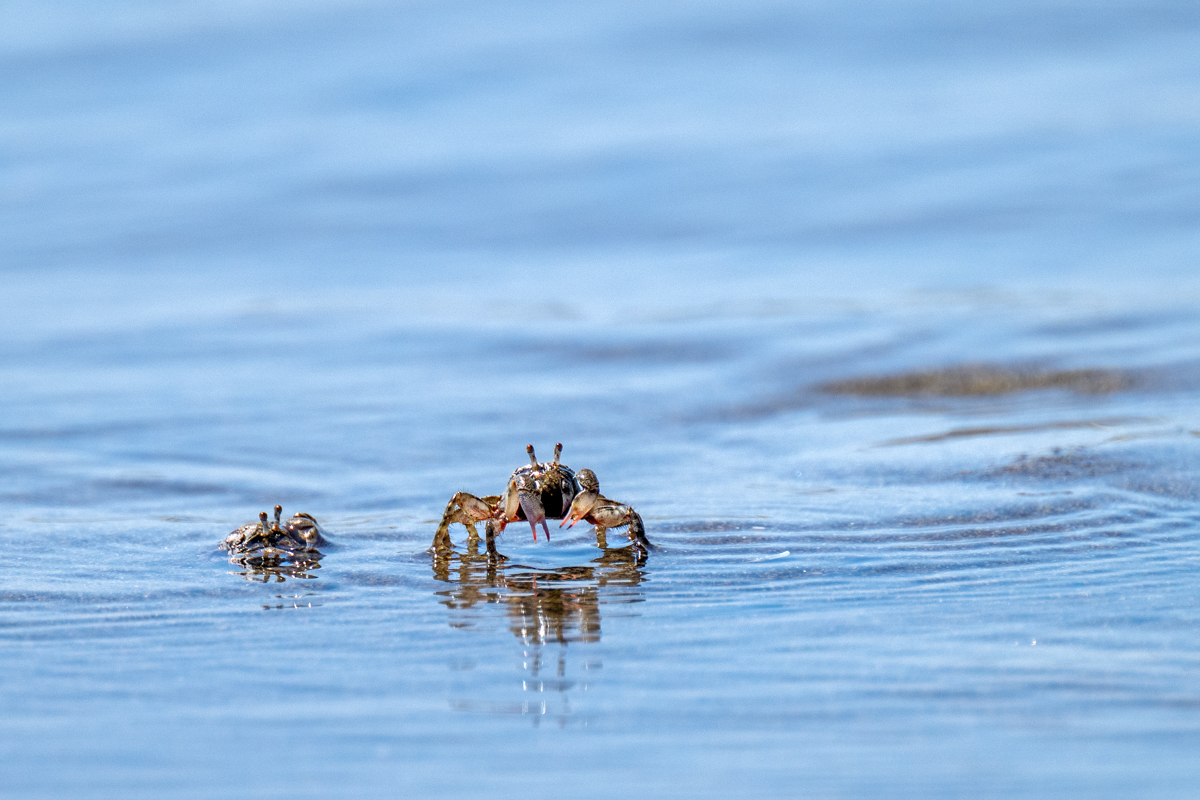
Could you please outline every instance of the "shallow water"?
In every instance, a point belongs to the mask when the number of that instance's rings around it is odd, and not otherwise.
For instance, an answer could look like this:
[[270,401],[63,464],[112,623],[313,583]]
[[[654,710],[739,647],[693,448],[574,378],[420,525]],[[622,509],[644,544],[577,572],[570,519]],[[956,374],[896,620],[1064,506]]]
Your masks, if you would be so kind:
[[[1184,3],[1011,4],[1002,11],[936,4],[571,5],[237,3],[15,6],[0,38],[4,215],[0,357],[0,535],[6,552],[0,603],[0,791],[7,797],[294,796],[567,792],[577,796],[1191,796],[1200,736],[1200,281],[1196,280],[1197,10]],[[637,508],[657,549],[640,560],[619,532],[553,528],[550,543],[511,525],[491,561],[453,528],[454,556],[425,552],[453,492],[498,493],[531,442],[544,459],[559,440],[566,464],[596,471],[605,493]],[[273,504],[316,515],[334,542],[314,564],[261,571],[230,562],[217,543]]]

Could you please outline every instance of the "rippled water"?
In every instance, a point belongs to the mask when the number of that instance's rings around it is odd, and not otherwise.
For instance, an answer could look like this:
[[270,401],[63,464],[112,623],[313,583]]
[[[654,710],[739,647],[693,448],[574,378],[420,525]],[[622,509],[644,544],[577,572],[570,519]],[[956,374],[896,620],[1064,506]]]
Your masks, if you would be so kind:
[[[1200,284],[1196,277],[1197,10],[1187,3],[1012,4],[992,9],[938,3],[562,5],[258,3],[15,4],[0,36],[4,237],[0,237],[0,542],[0,791],[7,797],[569,794],[573,796],[1192,796],[1200,730]],[[658,549],[641,558],[619,532],[553,528],[550,543],[511,525],[492,559],[455,526],[453,555],[426,552],[444,507],[455,491],[497,494],[532,442],[544,459],[561,440],[564,463],[598,473],[605,493],[639,510]],[[276,503],[317,516],[335,544],[301,563],[232,562],[217,543]]]

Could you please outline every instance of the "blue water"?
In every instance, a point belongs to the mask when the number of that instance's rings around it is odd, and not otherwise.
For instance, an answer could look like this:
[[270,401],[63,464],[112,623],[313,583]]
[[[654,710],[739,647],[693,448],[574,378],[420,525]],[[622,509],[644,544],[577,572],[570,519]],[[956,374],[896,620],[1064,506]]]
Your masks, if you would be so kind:
[[[1174,2],[946,3],[344,3],[9,3],[0,35],[0,643],[0,793],[6,797],[630,796],[1192,797],[1200,769],[1200,270],[1200,188],[1200,6]],[[499,493],[531,442],[544,459],[560,440],[567,465],[595,470],[606,494],[638,509],[657,548],[640,562],[620,533],[553,529],[549,544],[511,525],[491,562],[455,526],[453,555],[427,553],[441,511],[454,492]],[[229,560],[216,544],[275,503],[317,516],[335,543],[315,565],[262,571]],[[835,383],[965,366],[1012,376],[1104,370],[1106,391],[1071,384],[979,394],[840,394]]]

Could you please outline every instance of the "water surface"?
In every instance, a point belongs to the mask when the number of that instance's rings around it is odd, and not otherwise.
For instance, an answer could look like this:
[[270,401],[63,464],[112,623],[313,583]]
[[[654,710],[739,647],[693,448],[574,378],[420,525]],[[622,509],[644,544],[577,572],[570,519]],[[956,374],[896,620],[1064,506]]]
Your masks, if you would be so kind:
[[[1200,741],[1200,321],[1196,273],[1197,11],[1188,3],[1020,3],[993,10],[936,2],[658,5],[278,3],[14,5],[0,43],[4,67],[0,263],[0,536],[6,553],[0,592],[0,788],[7,797],[291,797],[563,793],[605,796],[1191,796]],[[492,561],[454,528],[455,554],[427,553],[437,521],[453,492],[499,493],[531,442],[545,458],[560,440],[567,465],[595,470],[606,494],[636,507],[659,549],[640,559],[618,532],[553,528],[548,544],[511,525]],[[317,516],[336,544],[302,565],[233,564],[216,544],[275,503]]]

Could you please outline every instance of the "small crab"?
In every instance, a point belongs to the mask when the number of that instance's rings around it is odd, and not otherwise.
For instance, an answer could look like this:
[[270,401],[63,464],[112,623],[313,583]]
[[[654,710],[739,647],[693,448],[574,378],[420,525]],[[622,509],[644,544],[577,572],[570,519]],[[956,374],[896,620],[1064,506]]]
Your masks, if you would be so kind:
[[548,541],[550,537],[546,519],[561,520],[559,527],[570,521],[571,526],[582,519],[596,526],[598,537],[602,538],[606,529],[628,526],[628,535],[636,549],[645,551],[653,547],[646,538],[644,524],[639,514],[630,507],[607,498],[599,493],[599,482],[592,470],[584,469],[577,473],[560,462],[562,443],[557,443],[552,462],[538,462],[532,444],[526,448],[530,463],[514,470],[504,494],[480,497],[464,492],[457,493],[450,500],[435,534],[431,550],[437,552],[452,548],[448,527],[454,523],[464,524],[472,540],[477,539],[476,523],[484,521],[488,553],[496,554],[494,537],[503,531],[508,523],[519,520],[529,521],[535,542],[537,538],[537,526],[541,525]]
[[269,522],[267,512],[260,512],[259,522],[242,526],[230,533],[219,547],[236,556],[262,552],[267,553],[275,551],[288,555],[304,551],[315,551],[318,547],[329,544],[316,520],[308,513],[297,513],[286,523],[281,525],[282,507],[277,504],[274,509],[274,523]]

